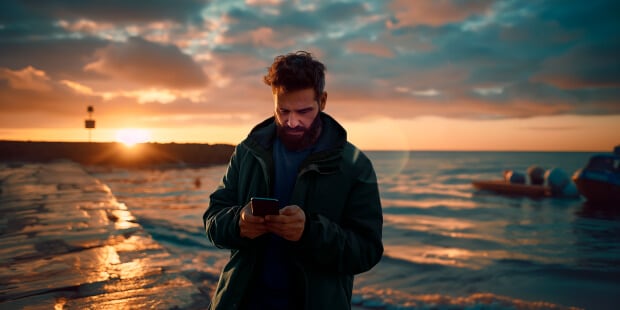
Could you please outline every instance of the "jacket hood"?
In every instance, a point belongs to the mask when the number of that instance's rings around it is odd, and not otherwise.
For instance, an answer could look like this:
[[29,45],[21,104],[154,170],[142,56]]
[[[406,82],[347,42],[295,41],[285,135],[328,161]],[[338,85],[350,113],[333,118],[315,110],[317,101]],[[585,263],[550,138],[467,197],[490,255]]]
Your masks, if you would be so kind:
[[[315,146],[314,153],[330,150],[342,148],[345,144],[347,140],[347,132],[337,121],[327,114],[321,111],[318,116],[321,117],[322,125],[320,136]],[[276,128],[275,117],[273,116],[255,126],[250,132],[244,143],[251,147],[259,147],[265,150],[269,150],[272,148],[276,134]]]

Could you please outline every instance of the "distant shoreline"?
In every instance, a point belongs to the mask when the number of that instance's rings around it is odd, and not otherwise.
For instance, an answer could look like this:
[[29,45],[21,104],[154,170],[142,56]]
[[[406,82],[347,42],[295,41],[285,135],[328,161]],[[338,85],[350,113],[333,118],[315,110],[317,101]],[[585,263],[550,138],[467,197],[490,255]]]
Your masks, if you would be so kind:
[[220,144],[176,143],[143,143],[128,147],[121,143],[113,142],[40,142],[0,140],[0,162],[13,163],[45,163],[64,160],[72,161],[84,165],[132,168],[161,167],[206,166],[210,165],[227,164],[234,149],[234,145]]

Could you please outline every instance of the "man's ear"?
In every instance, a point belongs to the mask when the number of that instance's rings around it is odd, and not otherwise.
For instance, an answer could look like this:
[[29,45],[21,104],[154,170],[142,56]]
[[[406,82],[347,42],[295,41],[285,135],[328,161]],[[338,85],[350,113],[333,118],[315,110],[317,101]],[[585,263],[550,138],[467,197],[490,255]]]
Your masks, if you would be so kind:
[[319,106],[320,111],[323,111],[325,109],[327,98],[327,92],[323,92],[320,99]]

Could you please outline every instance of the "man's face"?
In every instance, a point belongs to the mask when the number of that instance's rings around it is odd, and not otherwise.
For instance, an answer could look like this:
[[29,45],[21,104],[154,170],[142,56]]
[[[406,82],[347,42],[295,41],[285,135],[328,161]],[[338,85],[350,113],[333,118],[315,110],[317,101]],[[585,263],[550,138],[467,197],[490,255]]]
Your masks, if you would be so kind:
[[327,95],[325,92],[317,102],[314,91],[311,87],[305,89],[283,93],[279,92],[274,94],[275,112],[275,116],[278,127],[278,134],[288,149],[297,150],[307,147],[310,144],[315,142],[316,138],[315,136],[318,132],[318,128],[312,128],[318,126],[317,119],[317,115],[324,109]]

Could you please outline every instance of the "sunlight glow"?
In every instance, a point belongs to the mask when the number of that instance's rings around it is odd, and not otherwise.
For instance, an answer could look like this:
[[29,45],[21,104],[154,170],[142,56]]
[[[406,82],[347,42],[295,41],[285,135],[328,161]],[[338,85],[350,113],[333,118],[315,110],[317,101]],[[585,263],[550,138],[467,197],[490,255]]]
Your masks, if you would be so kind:
[[133,146],[138,143],[142,143],[146,142],[150,140],[150,131],[143,129],[139,129],[128,128],[124,129],[116,130],[116,141],[124,144],[129,147]]

